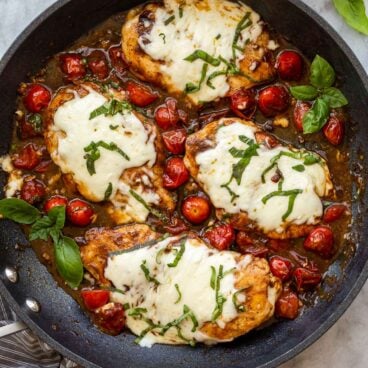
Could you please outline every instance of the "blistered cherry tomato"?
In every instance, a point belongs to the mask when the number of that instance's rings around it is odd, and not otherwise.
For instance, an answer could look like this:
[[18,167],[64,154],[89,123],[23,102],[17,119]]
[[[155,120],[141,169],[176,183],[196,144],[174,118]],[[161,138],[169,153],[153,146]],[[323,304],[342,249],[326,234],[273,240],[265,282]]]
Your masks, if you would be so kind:
[[42,85],[38,84],[32,84],[27,87],[25,96],[23,100],[24,104],[28,111],[33,112],[31,113],[36,113],[40,112],[43,108],[47,107],[51,99],[51,93],[47,88]]
[[303,70],[303,59],[299,53],[294,51],[289,50],[285,50],[279,54],[277,59],[276,66],[277,71],[280,78],[284,80],[291,81],[297,81],[301,79]]
[[254,90],[239,90],[230,95],[230,99],[231,103],[230,106],[233,112],[238,116],[242,118],[250,118],[254,115],[257,105],[256,99]]
[[167,98],[164,105],[159,106],[155,111],[155,120],[158,125],[161,129],[166,130],[172,128],[176,126],[179,120],[179,116],[177,106],[177,102],[175,99],[171,98]]
[[109,49],[109,55],[111,63],[114,68],[117,72],[121,74],[122,73],[127,69],[127,66],[123,59],[123,55],[121,46],[114,46]]
[[178,129],[176,130],[168,131],[162,133],[162,136],[166,149],[170,152],[174,154],[183,154],[185,150],[185,142],[187,137],[186,130],[184,129]]
[[307,237],[304,242],[304,248],[314,252],[325,258],[331,257],[333,253],[334,243],[334,238],[332,230],[329,228],[324,226],[320,226],[313,230]]
[[45,173],[49,168],[52,163],[52,160],[43,160],[45,161],[41,161],[33,170],[34,172],[41,173]]
[[44,205],[44,210],[47,214],[52,208],[59,206],[61,206],[66,207],[68,203],[68,199],[65,197],[60,195],[56,195],[54,196],[53,196],[48,199],[47,200]]
[[25,201],[33,205],[41,201],[44,197],[46,193],[46,188],[45,184],[41,181],[36,179],[32,179],[24,182],[21,188],[20,194],[20,198]]
[[123,306],[119,303],[109,303],[97,308],[94,312],[94,319],[96,324],[106,332],[112,335],[116,335],[120,333],[123,329],[125,325],[125,315]]
[[172,157],[167,161],[163,177],[163,184],[165,188],[170,189],[175,189],[177,188],[189,180],[189,172],[185,166],[182,158],[178,157]]
[[278,85],[274,85],[265,88],[260,91],[258,101],[258,106],[261,112],[267,117],[271,117],[283,112],[288,108],[289,104],[289,94],[287,90],[284,86]]
[[205,238],[209,241],[211,245],[219,250],[228,250],[235,239],[235,234],[234,230],[230,225],[226,224],[222,224],[217,226],[216,226],[209,230],[205,232],[204,237]]
[[19,153],[15,155],[12,162],[13,162],[14,167],[19,168],[17,169],[31,170],[37,166],[41,161],[41,156],[38,152],[38,147],[36,146],[32,143],[29,143],[23,147],[19,152]]
[[278,256],[274,256],[270,258],[269,263],[270,269],[274,276],[278,277],[281,281],[286,281],[290,279],[292,275],[292,271],[293,267],[292,263],[288,259]]
[[204,197],[192,195],[184,199],[181,208],[182,213],[186,219],[190,222],[194,224],[200,224],[207,220],[210,215],[211,209],[209,201]]
[[92,311],[105,305],[109,302],[110,294],[110,292],[106,290],[82,290],[81,292],[81,296],[83,300],[85,306],[88,310]]
[[79,79],[85,76],[86,72],[86,69],[82,59],[81,55],[73,53],[65,53],[67,54],[63,54],[59,57],[61,69],[70,81],[71,80]]
[[88,57],[88,67],[94,75],[96,75],[98,79],[102,80],[103,79],[107,78],[107,77],[109,73],[109,69],[106,57],[104,53],[100,50],[94,50]]
[[77,199],[72,199],[68,204],[66,210],[67,217],[69,221],[73,224],[77,226],[81,226],[81,227],[89,225],[92,221],[94,215],[94,211],[90,204],[83,200]]
[[137,106],[142,107],[144,107],[152,103],[158,98],[158,94],[153,92],[147,87],[141,84],[131,81],[129,81],[126,85],[126,90],[127,90],[130,102]]
[[296,268],[293,273],[293,277],[298,291],[299,291],[303,289],[308,289],[316,286],[320,283],[322,279],[322,274],[318,271],[312,271],[305,268]]
[[305,268],[309,270],[309,271],[316,272],[318,273],[319,271],[317,264],[313,261],[311,260],[307,257],[300,254],[294,250],[290,250],[289,253],[295,261],[299,265],[303,268]]
[[[42,121],[41,117],[37,114],[33,115],[33,114],[29,116],[24,118],[19,122],[18,123],[19,128],[18,130],[20,139],[24,140],[35,137],[42,136],[43,127],[42,126]],[[32,118],[32,116],[36,116],[36,118]]]
[[294,112],[294,124],[297,131],[302,132],[303,132],[303,119],[306,113],[310,110],[311,106],[310,104],[306,102],[298,101],[295,107]]
[[166,233],[167,232],[171,234],[176,235],[188,230],[188,226],[187,225],[183,220],[179,218],[174,215],[170,218],[170,222],[167,226],[166,223],[163,227]]
[[286,289],[285,289],[280,296],[275,305],[275,315],[280,318],[293,319],[295,319],[298,315],[299,304],[299,300],[297,294],[290,290]]
[[255,239],[254,239],[247,233],[243,231],[240,231],[236,236],[236,243],[239,250],[242,254],[250,254],[256,257],[262,257],[260,258],[266,257],[269,251],[269,249],[260,242]]
[[344,204],[335,204],[331,205],[325,209],[323,219],[324,222],[329,223],[333,222],[341,218],[345,212],[346,212],[347,208]]
[[342,143],[344,135],[344,124],[342,120],[338,116],[332,115],[329,119],[328,121],[323,128],[323,132],[326,138],[331,144],[336,146]]

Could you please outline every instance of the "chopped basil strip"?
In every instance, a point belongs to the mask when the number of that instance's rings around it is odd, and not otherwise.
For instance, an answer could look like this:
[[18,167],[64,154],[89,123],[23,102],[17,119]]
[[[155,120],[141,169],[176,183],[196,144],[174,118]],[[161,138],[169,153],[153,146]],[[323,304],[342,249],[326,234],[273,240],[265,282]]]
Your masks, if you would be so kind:
[[112,184],[110,181],[104,195],[104,200],[108,200],[112,193],[112,188],[113,190]]
[[122,290],[117,288],[104,286],[99,287],[103,290],[107,290],[113,292],[119,293],[125,295],[125,292]]
[[219,34],[214,38],[217,40],[221,38],[221,34]]
[[122,113],[128,112],[132,110],[132,107],[130,103],[126,101],[119,101],[115,99],[112,99],[96,109],[91,112],[90,115],[89,120],[91,120],[100,115],[109,116],[113,116],[119,113],[124,114]]
[[183,16],[183,9],[180,5],[179,10],[179,18],[182,18]]
[[208,64],[207,63],[203,64],[203,65],[201,73],[201,77],[198,85],[194,85],[196,84],[190,82],[186,84],[185,89],[185,93],[189,94],[192,93],[198,92],[200,89],[202,84],[205,79],[207,72],[208,68]]
[[88,146],[84,147],[84,152],[85,150],[86,154],[84,157],[86,159],[86,163],[87,169],[89,173],[92,177],[96,172],[95,167],[95,162],[99,159],[101,155],[99,149],[100,147],[110,151],[114,151],[118,153],[122,156],[127,160],[129,161],[130,159],[128,155],[122,150],[113,142],[109,143],[102,141],[97,142],[97,143],[92,141]]
[[40,114],[36,113],[31,115],[27,118],[27,122],[29,122],[32,126],[34,130],[36,133],[40,133],[43,131],[42,118]]
[[195,60],[200,59],[204,61],[213,66],[219,66],[221,62],[219,59],[213,57],[206,52],[202,50],[199,49],[195,51],[190,55],[183,59],[190,62],[194,62]]
[[109,127],[111,130],[115,130],[120,126],[118,125],[109,125]]
[[159,285],[160,284],[158,280],[150,275],[150,272],[146,265],[146,260],[144,260],[140,266],[140,267],[144,274],[147,281],[155,283],[157,285]]
[[[222,279],[229,273],[234,271],[234,269],[229,270],[224,273],[223,270],[223,265],[220,265],[217,274],[215,269],[212,265],[211,268],[211,278],[210,282],[211,288],[215,290],[215,297],[216,305],[214,310],[212,314],[212,322],[215,322],[217,318],[221,316],[223,310],[223,306],[227,299],[220,293],[220,284]],[[215,275],[216,277],[213,276]]]
[[131,309],[129,313],[128,312],[128,316],[141,318],[143,317],[143,313],[146,313],[147,311],[147,309],[145,308],[136,307],[136,308]]
[[173,262],[168,264],[167,266],[170,267],[175,267],[177,266],[185,251],[185,245],[186,239],[184,239],[181,244],[180,247],[180,249],[175,258]]
[[241,19],[236,28],[232,44],[233,58],[233,62],[237,61],[236,60],[236,55],[237,45],[241,35],[241,32],[252,24],[252,21],[249,19],[251,14],[250,12],[247,12],[242,19]]
[[164,21],[164,25],[166,26],[169,25],[173,20],[174,22],[175,16],[176,15],[173,15],[171,16]]
[[123,307],[125,311],[129,309],[130,309],[130,304],[129,303],[125,303],[124,305],[123,303]]
[[184,305],[183,310],[183,314],[179,317],[171,322],[167,323],[162,329],[160,333],[160,335],[164,335],[171,327],[175,327],[179,325],[183,321],[188,318],[192,319],[193,326],[191,332],[195,332],[199,324],[193,312],[187,305]]
[[178,298],[177,299],[174,303],[175,304],[179,303],[182,297],[181,290],[180,292],[179,286],[180,285],[176,284],[174,285],[176,290],[178,294]]
[[305,166],[301,164],[300,165],[296,165],[291,168],[294,170],[300,172],[304,172],[305,170]]
[[216,71],[210,74],[208,78],[206,83],[210,88],[215,89],[214,85],[212,84],[212,80],[219,76],[223,75],[227,75],[228,73],[228,71],[226,70],[222,70],[220,71]]
[[166,45],[166,35],[164,33],[160,33],[159,36],[162,37],[164,45],[165,43]]
[[237,298],[239,294],[245,291],[246,289],[247,288],[242,288],[244,289],[239,290],[234,293],[232,297],[232,301],[236,310],[239,312],[244,312],[245,310],[245,306],[243,304],[239,303]]

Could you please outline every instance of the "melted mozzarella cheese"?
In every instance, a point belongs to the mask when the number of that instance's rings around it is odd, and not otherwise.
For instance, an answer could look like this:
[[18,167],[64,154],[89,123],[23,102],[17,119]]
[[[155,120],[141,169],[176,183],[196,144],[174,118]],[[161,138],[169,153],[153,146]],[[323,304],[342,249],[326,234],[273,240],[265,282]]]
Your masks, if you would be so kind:
[[[197,50],[202,50],[216,58],[220,56],[229,62],[233,56],[232,45],[237,25],[248,11],[251,24],[242,31],[237,45],[242,49],[247,42],[255,42],[262,31],[261,17],[245,4],[216,0],[209,0],[197,3],[192,1],[180,6],[176,0],[165,0],[165,8],[158,8],[155,14],[155,21],[149,33],[141,35],[138,41],[141,48],[153,59],[165,61],[161,66],[161,71],[171,78],[173,85],[178,89],[184,91],[187,83],[199,84],[204,61],[199,59],[193,62],[183,60]],[[195,102],[206,101],[211,101],[219,97],[225,96],[229,89],[226,75],[220,75],[212,80],[213,89],[203,82],[199,91],[190,95]],[[226,65],[222,63],[218,66],[208,65],[207,77],[216,71],[226,70]],[[245,56],[240,51],[236,51],[236,64]],[[171,16],[175,16],[174,20],[168,24],[164,24]]]
[[[84,189],[83,193],[89,200],[100,201],[104,200],[105,193],[111,182],[112,192],[110,199],[114,199],[118,190],[124,187],[128,195],[130,188],[122,183],[120,178],[125,169],[141,167],[146,164],[151,167],[156,161],[156,154],[154,142],[155,135],[147,131],[140,120],[131,112],[109,116],[100,115],[90,120],[90,113],[107,102],[106,98],[92,89],[88,88],[88,94],[82,98],[75,94],[75,98],[65,103],[57,109],[54,118],[53,132],[58,133],[58,151],[50,153],[52,157],[64,173],[71,173],[75,182]],[[100,157],[95,161],[95,174],[91,175],[87,169],[85,148],[93,142],[97,143],[101,141],[109,144],[113,143],[128,156],[129,160],[114,150],[108,150],[99,146]],[[138,213],[137,220],[144,221],[148,213],[139,202],[132,200],[132,210]],[[144,195],[148,203],[156,203],[158,198],[154,195]]]
[[[277,162],[279,170],[283,177],[282,188],[278,188],[280,183],[275,183],[271,179],[276,173],[276,165],[264,175],[265,182],[262,181],[262,175],[271,164],[271,160],[281,152],[290,153],[302,152],[309,154],[304,151],[290,150],[281,146],[271,149],[261,144],[257,150],[257,156],[253,156],[242,174],[239,186],[234,178],[227,187],[237,196],[233,201],[229,190],[223,186],[231,179],[233,165],[237,164],[241,158],[233,157],[229,150],[234,147],[240,150],[246,149],[249,145],[241,141],[238,137],[243,135],[255,141],[255,128],[237,122],[233,124],[219,128],[216,135],[216,147],[200,153],[196,156],[196,161],[199,166],[198,179],[210,197],[215,207],[224,209],[228,214],[235,214],[241,211],[247,212],[249,218],[257,223],[260,228],[267,232],[272,231],[282,232],[287,224],[315,224],[323,213],[323,207],[320,197],[326,195],[331,189],[331,184],[327,167],[324,161],[310,165],[303,165],[304,158],[297,159],[283,155]],[[296,196],[291,213],[283,221],[283,216],[288,212],[290,196],[274,196],[265,203],[261,200],[268,195],[281,189],[282,191],[299,190],[303,191]],[[295,170],[302,164],[302,172]]]
[[5,156],[0,157],[0,166],[4,172],[10,173],[8,178],[7,183],[4,187],[4,189],[5,197],[8,198],[13,197],[16,193],[16,192],[21,190],[24,180],[21,171],[15,169],[11,161],[11,159],[9,155],[5,155]]
[[[215,290],[211,288],[212,268],[218,273],[221,266],[224,272],[229,271],[222,279],[220,283],[219,293],[226,298],[222,312],[215,322],[222,328],[237,316],[237,312],[231,298],[237,291],[234,285],[234,271],[247,266],[252,260],[251,256],[245,256],[241,262],[237,263],[236,258],[239,254],[229,251],[219,251],[208,248],[200,239],[181,239],[177,237],[170,237],[151,246],[130,250],[109,257],[105,271],[105,277],[111,281],[116,288],[123,290],[124,294],[113,292],[113,299],[123,304],[129,303],[130,307],[126,314],[127,318],[126,322],[128,327],[138,336],[151,325],[161,326],[153,329],[144,336],[140,342],[141,346],[150,346],[154,343],[188,343],[188,341],[198,341],[208,343],[213,343],[217,341],[199,331],[204,323],[211,321],[213,313],[216,307],[216,297]],[[192,332],[193,322],[191,318],[185,318],[179,325],[182,337],[178,334],[178,330],[174,327],[169,328],[164,335],[160,335],[162,327],[182,316],[185,305],[191,310],[199,326]],[[184,243],[185,250],[175,267],[167,266],[173,262]],[[141,316],[134,315],[135,308],[145,308]],[[246,296],[239,296],[238,302],[245,302]],[[157,283],[146,280],[150,277],[155,279]],[[149,271],[147,276],[143,271],[144,266]]]

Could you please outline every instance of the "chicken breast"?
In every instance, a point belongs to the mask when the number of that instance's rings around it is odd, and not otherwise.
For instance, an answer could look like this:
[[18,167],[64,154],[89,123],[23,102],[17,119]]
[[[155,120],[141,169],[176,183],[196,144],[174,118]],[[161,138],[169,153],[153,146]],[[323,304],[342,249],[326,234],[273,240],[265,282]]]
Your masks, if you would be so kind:
[[55,95],[46,112],[45,142],[52,159],[60,168],[68,183],[74,185],[83,196],[90,201],[96,202],[107,201],[108,211],[117,224],[134,222],[144,222],[150,211],[150,206],[170,213],[175,207],[174,196],[163,188],[162,179],[164,160],[163,145],[159,132],[153,123],[134,111],[125,100],[124,92],[111,89],[107,92],[102,92],[99,86],[92,83],[84,83],[79,85],[62,88]]
[[322,198],[333,194],[333,186],[326,161],[315,153],[283,145],[274,137],[262,131],[252,122],[236,118],[224,118],[209,124],[199,131],[189,136],[186,142],[186,153],[184,161],[192,176],[209,196],[216,209],[216,215],[220,220],[231,223],[236,229],[247,231],[252,230],[261,231],[271,238],[283,239],[303,236],[310,232],[312,226],[320,222],[323,211]]
[[133,9],[129,13],[122,29],[122,47],[125,58],[132,71],[145,81],[158,85],[173,94],[186,94],[189,102],[196,105],[223,97],[240,88],[249,88],[273,79],[275,73],[269,50],[277,48],[277,44],[272,40],[258,14],[244,4],[227,1],[213,0],[164,0],[163,4],[151,3]]
[[112,228],[98,227],[88,230],[85,235],[86,244],[80,247],[80,249],[83,265],[87,269],[100,285],[110,285],[110,282],[105,278],[104,273],[109,252],[131,248],[138,244],[143,244],[159,238],[162,235],[154,231],[147,225],[143,224],[129,224]]
[[[150,346],[155,343],[174,344],[194,344],[199,341],[208,344],[229,341],[252,330],[268,320],[273,315],[275,303],[281,291],[281,281],[272,275],[266,260],[230,251],[220,251],[211,248],[193,233],[159,240],[147,246],[140,246],[127,250],[116,251],[109,254],[104,276],[120,291],[112,293],[112,300],[126,306],[126,325],[138,336],[137,341],[141,346]],[[94,259],[102,254],[95,245],[99,243],[103,250],[107,240],[99,238],[96,243],[95,234],[89,234],[89,242],[86,246],[90,255],[97,250]],[[127,248],[127,243],[121,243],[122,249]]]

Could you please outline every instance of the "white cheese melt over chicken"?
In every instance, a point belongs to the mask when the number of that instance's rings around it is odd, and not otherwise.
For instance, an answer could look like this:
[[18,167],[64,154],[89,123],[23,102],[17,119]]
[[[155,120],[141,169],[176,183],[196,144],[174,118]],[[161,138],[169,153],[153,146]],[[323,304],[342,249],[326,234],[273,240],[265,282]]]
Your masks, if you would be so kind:
[[[285,196],[274,196],[263,204],[262,199],[269,194],[278,190],[279,183],[275,183],[270,179],[276,172],[276,166],[265,175],[265,183],[262,182],[262,174],[270,164],[272,158],[282,151],[289,152],[296,152],[280,146],[272,149],[260,144],[257,156],[252,157],[242,176],[240,186],[233,179],[229,185],[230,189],[238,196],[233,202],[229,191],[223,186],[231,178],[233,165],[239,162],[239,158],[234,158],[229,151],[233,147],[243,150],[249,146],[240,140],[239,136],[243,135],[255,141],[254,128],[240,123],[236,123],[218,128],[216,136],[216,147],[200,153],[196,156],[196,161],[199,166],[198,179],[210,197],[212,202],[216,208],[221,208],[232,215],[241,211],[247,212],[250,219],[256,222],[260,228],[267,232],[272,231],[282,232],[286,224],[315,224],[323,212],[323,206],[320,197],[326,195],[331,188],[328,171],[324,161],[310,165],[303,165],[303,159],[295,159],[291,157],[282,156],[278,162],[278,167],[283,176],[282,190],[286,191],[298,189],[303,191],[296,196],[292,212],[285,220],[281,219],[288,209],[289,197]],[[305,170],[300,172],[292,168],[302,164]]]
[[[145,247],[110,256],[105,271],[105,277],[111,281],[115,287],[126,293],[113,292],[113,299],[123,304],[129,303],[130,307],[126,314],[128,327],[138,336],[150,326],[155,325],[160,325],[147,333],[140,341],[140,345],[149,347],[155,343],[184,344],[190,341],[197,341],[211,344],[218,341],[200,332],[200,328],[205,323],[211,321],[213,312],[216,307],[216,299],[215,290],[211,289],[212,266],[219,273],[219,267],[223,266],[223,272],[244,268],[252,261],[250,256],[245,257],[242,262],[237,263],[235,258],[237,253],[229,251],[220,252],[214,249],[210,249],[198,239],[187,239],[181,240],[175,236],[161,241],[152,246]],[[221,281],[219,291],[226,299],[222,313],[216,321],[221,328],[237,316],[237,312],[232,301],[232,295],[238,291],[234,285],[234,272],[228,272]],[[185,305],[192,311],[198,323],[198,327],[193,331],[193,323],[190,317],[184,319],[179,325],[181,332],[181,337],[176,327],[170,328],[161,336],[162,327],[182,316]],[[183,242],[186,248],[175,268],[167,265],[173,262]],[[149,276],[155,278],[159,284],[147,280],[142,268],[143,263],[149,271]],[[133,316],[135,308],[145,308],[141,316]],[[244,303],[245,297],[243,293],[237,300]],[[172,250],[164,252],[166,248]]]
[[[255,42],[262,32],[262,27],[260,16],[247,6],[243,4],[226,1],[214,0],[208,0],[201,6],[195,7],[196,2],[191,1],[180,6],[176,0],[164,0],[165,8],[159,8],[155,13],[155,21],[149,33],[141,35],[138,41],[143,51],[155,60],[165,61],[161,67],[161,71],[171,77],[172,83],[180,90],[184,91],[187,83],[198,85],[201,77],[202,68],[204,61],[200,59],[192,62],[183,60],[199,48],[215,58],[221,56],[229,62],[232,58],[232,45],[236,27],[248,11],[251,24],[242,31],[237,45],[242,49],[248,41]],[[206,101],[211,101],[219,97],[225,96],[229,89],[226,76],[222,75],[212,79],[213,89],[208,86],[203,82],[200,91],[190,95],[195,102]],[[208,65],[207,77],[214,72],[226,69],[226,64],[222,63],[218,66]],[[235,56],[237,64],[244,56],[238,49]],[[164,24],[173,14],[176,18],[168,24]]]
[[[96,201],[103,201],[110,182],[112,186],[112,193],[110,197],[112,201],[118,189],[129,197],[127,206],[136,214],[137,221],[144,221],[148,214],[147,210],[129,194],[129,187],[120,181],[120,177],[126,169],[139,167],[147,163],[151,166],[156,162],[156,153],[154,144],[155,134],[149,135],[140,120],[131,112],[109,116],[100,115],[90,120],[90,113],[107,102],[106,98],[92,89],[88,89],[89,94],[80,98],[76,93],[74,98],[60,106],[55,112],[53,130],[64,134],[58,139],[58,150],[50,155],[64,173],[71,173],[75,182],[82,185],[89,190],[91,196]],[[84,149],[92,142],[98,143],[100,140],[108,144],[114,143],[129,156],[129,161],[116,151],[112,151],[99,147],[100,157],[95,163],[95,174],[91,175],[87,169]],[[157,196],[138,193],[149,203],[157,202]]]

